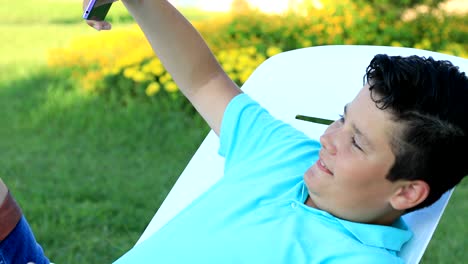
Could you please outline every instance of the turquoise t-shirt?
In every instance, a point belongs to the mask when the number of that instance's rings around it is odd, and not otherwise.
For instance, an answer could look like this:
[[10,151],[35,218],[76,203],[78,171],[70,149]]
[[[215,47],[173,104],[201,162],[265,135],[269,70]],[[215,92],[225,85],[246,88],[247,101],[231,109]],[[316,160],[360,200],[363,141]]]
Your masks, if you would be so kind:
[[[350,222],[337,218],[326,212],[306,206],[307,191],[303,181],[303,173],[317,160],[320,144],[289,125],[277,120],[245,93],[235,97],[228,106],[224,115],[221,128],[219,154],[225,157],[225,175],[211,188],[149,238],[136,246],[114,263],[215,264],[230,264],[253,263],[257,264],[310,263],[404,263],[396,254],[412,235],[402,220],[397,221],[394,226],[382,226]],[[199,177],[203,178],[202,170]]]

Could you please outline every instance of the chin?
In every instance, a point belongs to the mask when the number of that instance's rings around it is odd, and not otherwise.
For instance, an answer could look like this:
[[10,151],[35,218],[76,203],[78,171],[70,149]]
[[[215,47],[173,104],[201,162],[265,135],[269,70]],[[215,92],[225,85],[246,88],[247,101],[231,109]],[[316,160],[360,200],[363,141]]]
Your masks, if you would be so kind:
[[307,170],[304,174],[303,177],[306,184],[309,188],[309,183],[313,181],[313,179],[317,178],[316,171],[314,168],[315,167],[315,163],[313,166],[308,169]]

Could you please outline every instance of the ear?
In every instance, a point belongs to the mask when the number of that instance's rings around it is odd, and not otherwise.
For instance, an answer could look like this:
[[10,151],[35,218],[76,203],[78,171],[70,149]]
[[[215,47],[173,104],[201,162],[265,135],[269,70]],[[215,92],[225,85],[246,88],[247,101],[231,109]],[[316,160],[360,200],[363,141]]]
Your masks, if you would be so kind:
[[397,190],[391,198],[390,201],[391,204],[394,209],[403,211],[416,206],[425,200],[429,194],[430,190],[429,186],[426,182],[419,180],[415,180],[417,181],[412,181],[404,182]]

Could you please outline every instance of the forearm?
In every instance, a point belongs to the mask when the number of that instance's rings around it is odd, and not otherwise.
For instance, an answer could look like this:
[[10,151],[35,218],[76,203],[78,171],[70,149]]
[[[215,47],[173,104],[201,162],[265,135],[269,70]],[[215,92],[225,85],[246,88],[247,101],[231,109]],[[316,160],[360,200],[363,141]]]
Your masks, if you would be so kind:
[[183,93],[190,97],[197,89],[219,74],[223,74],[222,70],[212,53],[200,35],[196,30],[168,1],[162,0],[123,0],[124,4],[142,29],[153,49],[168,71],[176,82]]

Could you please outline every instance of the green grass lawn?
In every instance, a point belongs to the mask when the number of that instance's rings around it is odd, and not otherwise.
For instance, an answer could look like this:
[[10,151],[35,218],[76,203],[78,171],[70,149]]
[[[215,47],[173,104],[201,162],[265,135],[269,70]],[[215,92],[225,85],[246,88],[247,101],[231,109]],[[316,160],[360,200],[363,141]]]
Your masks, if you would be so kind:
[[[52,48],[66,46],[73,37],[85,34],[98,34],[75,15],[81,16],[78,1],[45,1],[26,0],[22,2],[15,2],[15,14],[1,9],[0,30],[4,41],[0,42],[0,104],[2,108],[0,134],[0,175],[14,193],[46,253],[56,263],[110,263],[128,251],[135,243],[208,131],[208,127],[198,117],[192,118],[181,113],[161,113],[151,105],[132,105],[126,108],[99,98],[82,95],[63,77],[44,69],[47,51]],[[43,16],[46,10],[52,10],[47,18]],[[128,26],[117,22],[116,28]],[[41,5],[38,12],[33,7]],[[13,5],[2,0],[4,5]]]
[[[0,176],[8,184],[24,211],[47,255],[56,263],[110,263],[131,248],[141,234],[158,207],[208,131],[207,126],[197,117],[193,119],[181,113],[161,113],[153,106],[134,104],[125,108],[96,97],[82,95],[62,76],[44,69],[46,51],[50,48],[66,45],[72,37],[83,34],[98,34],[81,21],[80,2],[75,0],[36,0],[12,1],[0,0],[0,4],[9,7],[0,9],[0,30],[3,40],[0,44],[0,104],[2,108],[0,119]],[[423,259],[423,263],[461,263],[463,259],[468,259],[466,236],[468,229],[465,224],[468,210],[468,182],[466,179],[456,190],[437,231]],[[118,21],[128,21],[124,10],[117,5],[111,14]],[[187,15],[194,19],[203,19],[207,16],[195,10],[187,10]],[[125,27],[126,24],[117,23],[114,27]]]
[[149,105],[134,105],[124,108],[117,104],[107,102],[99,98],[85,97],[64,87],[63,79],[42,74],[13,82],[0,90],[0,104],[4,106],[0,123],[5,124],[0,130],[0,174],[9,185],[22,206],[47,254],[57,263],[109,263],[124,253],[134,244],[206,133],[206,127],[199,118],[192,119],[181,113],[161,113]]

